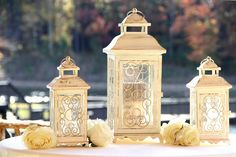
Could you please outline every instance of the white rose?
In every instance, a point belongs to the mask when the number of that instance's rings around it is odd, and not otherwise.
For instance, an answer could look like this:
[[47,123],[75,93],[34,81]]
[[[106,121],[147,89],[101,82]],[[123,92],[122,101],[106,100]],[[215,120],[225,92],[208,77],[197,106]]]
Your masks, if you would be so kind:
[[56,137],[54,131],[49,127],[42,127],[34,125],[32,126],[27,127],[23,135],[23,140],[26,146],[31,149],[44,149],[51,148],[56,146]]
[[176,143],[176,144],[183,145],[184,145],[185,132],[189,130],[190,128],[191,130],[191,128],[190,124],[185,123],[181,126],[183,127],[177,132],[175,137]]
[[88,119],[87,124],[87,136],[90,137],[92,132],[92,130],[95,125],[96,124],[101,122],[105,122],[103,120],[99,119],[94,120]]
[[200,142],[199,133],[197,129],[189,124],[186,123],[176,136],[176,140],[179,145],[188,146],[195,146],[200,144]]
[[164,141],[166,142],[164,143],[171,144],[176,144],[176,134],[180,131],[183,126],[183,123],[181,122],[177,122],[175,123],[171,123],[165,124],[162,126],[161,133],[162,136]]
[[173,120],[175,121],[171,121],[167,124],[163,124],[161,128],[161,134],[165,143],[169,144],[178,145],[188,146],[199,145],[200,143],[199,133],[197,129],[189,124],[179,120]]
[[97,146],[104,147],[112,143],[113,139],[113,133],[109,126],[103,121],[102,120],[98,120],[94,122],[94,126],[91,129],[89,135],[90,133],[90,140],[93,144]]

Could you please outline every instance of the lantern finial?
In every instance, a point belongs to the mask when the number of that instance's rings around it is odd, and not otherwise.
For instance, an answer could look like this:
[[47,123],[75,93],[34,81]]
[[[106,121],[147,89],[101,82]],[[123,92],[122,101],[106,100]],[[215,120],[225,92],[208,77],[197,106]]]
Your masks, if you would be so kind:
[[138,9],[137,11],[137,8],[133,8],[132,11],[132,13],[137,13]]
[[68,56],[62,60],[60,66],[59,65],[58,69],[75,69],[79,70],[80,68],[77,66],[76,65],[74,60],[69,56]]
[[70,56],[67,56],[66,59],[66,61],[70,61],[71,60]]
[[142,18],[144,18],[144,14],[140,11],[136,9],[138,8],[133,8],[132,10],[127,13],[127,17],[128,16],[131,14],[138,14],[142,16]]
[[204,61],[203,59],[200,64],[202,64],[209,61],[214,63],[214,60],[209,56],[208,55],[206,59],[205,57]]

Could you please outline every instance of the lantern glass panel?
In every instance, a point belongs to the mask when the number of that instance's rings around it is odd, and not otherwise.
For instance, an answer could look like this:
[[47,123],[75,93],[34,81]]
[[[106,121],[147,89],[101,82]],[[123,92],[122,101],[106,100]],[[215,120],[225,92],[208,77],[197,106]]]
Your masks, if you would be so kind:
[[58,97],[58,110],[60,111],[56,112],[60,115],[58,115],[59,119],[58,123],[60,124],[56,125],[59,127],[58,132],[58,136],[63,137],[69,136],[71,137],[76,136],[80,136],[82,131],[81,125],[82,127],[83,125],[82,115],[83,115],[81,106],[82,100],[82,96],[79,94],[59,94]]
[[200,107],[201,112],[200,117],[201,117],[200,120],[202,123],[200,123],[201,125],[202,132],[215,132],[215,133],[219,132],[224,131],[225,127],[225,125],[224,125],[226,120],[224,116],[225,110],[225,94],[217,93],[206,93],[200,95],[200,100],[202,105]]
[[147,61],[121,61],[122,75],[122,83],[123,103],[123,107],[121,108],[122,112],[122,128],[148,128],[149,126],[153,126],[153,106],[154,102],[153,97],[153,92],[154,68],[153,64]]

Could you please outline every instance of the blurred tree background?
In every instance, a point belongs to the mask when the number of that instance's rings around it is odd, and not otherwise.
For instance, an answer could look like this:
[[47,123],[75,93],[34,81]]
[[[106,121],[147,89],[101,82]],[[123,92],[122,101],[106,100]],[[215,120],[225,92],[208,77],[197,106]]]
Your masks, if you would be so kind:
[[118,24],[125,18],[127,12],[135,7],[144,13],[147,19],[152,25],[149,29],[149,33],[155,37],[163,47],[167,48],[167,53],[164,57],[164,81],[179,79],[183,83],[187,83],[193,76],[197,74],[196,67],[202,59],[208,55],[214,58],[218,65],[222,67],[224,75],[233,78],[236,73],[235,69],[236,65],[236,2],[231,1],[215,0],[147,0],[144,1],[136,0],[33,0],[0,0],[0,60],[2,73],[13,80],[24,80],[49,81],[53,78],[58,75],[56,68],[59,64],[61,59],[68,55],[74,57],[77,63],[81,68],[80,75],[90,82],[106,82],[106,55],[102,54],[102,48],[106,46],[119,32]]

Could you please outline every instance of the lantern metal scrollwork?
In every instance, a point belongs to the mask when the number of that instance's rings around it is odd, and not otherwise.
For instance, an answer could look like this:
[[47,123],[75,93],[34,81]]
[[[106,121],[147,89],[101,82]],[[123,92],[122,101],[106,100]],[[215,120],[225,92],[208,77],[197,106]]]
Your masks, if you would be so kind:
[[190,90],[190,123],[198,128],[200,135],[200,139],[203,141],[207,141],[211,143],[216,143],[220,141],[228,141],[229,127],[229,113],[230,115],[229,106],[229,89],[233,87],[223,78],[219,76],[219,71],[221,70],[210,57],[203,60],[198,68],[199,72],[199,76],[197,76],[190,82],[186,85]]
[[133,10],[127,13],[127,17],[119,25],[121,33],[113,39],[107,47],[103,49],[103,52],[107,54],[107,68],[108,72],[107,81],[108,81],[107,88],[108,86],[107,92],[108,96],[107,111],[108,122],[111,128],[114,129],[114,133],[115,141],[118,138],[130,138],[136,140],[141,140],[149,136],[154,137],[160,137],[161,98],[163,94],[161,90],[162,66],[162,54],[166,53],[166,50],[157,42],[155,38],[148,34],[148,28],[151,24],[147,22],[142,12],[141,12],[134,8]]
[[54,131],[57,136],[57,145],[59,146],[63,145],[64,146],[72,146],[79,145],[88,144],[87,135],[87,90],[91,87],[79,77],[78,78],[78,73],[79,67],[76,66],[74,60],[69,57],[69,56],[62,60],[61,64],[58,68],[59,72],[59,77],[57,77],[47,86],[50,90],[50,124]]

